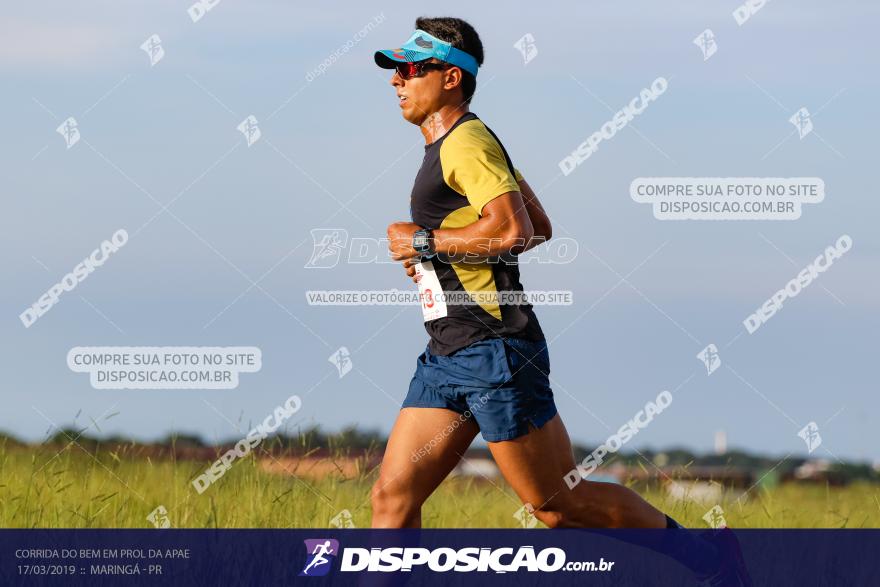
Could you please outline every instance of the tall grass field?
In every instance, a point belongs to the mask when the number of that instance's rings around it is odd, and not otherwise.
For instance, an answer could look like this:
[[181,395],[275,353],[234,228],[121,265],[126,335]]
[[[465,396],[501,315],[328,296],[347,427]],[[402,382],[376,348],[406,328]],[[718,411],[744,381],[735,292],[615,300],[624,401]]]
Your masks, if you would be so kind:
[[[287,528],[328,527],[340,511],[347,510],[355,527],[369,527],[370,517],[369,491],[378,471],[366,467],[345,478],[329,474],[319,479],[267,471],[266,458],[251,455],[236,462],[225,475],[199,495],[191,483],[211,462],[158,460],[123,449],[90,453],[73,443],[67,446],[8,447],[0,443],[0,528],[149,528],[148,514],[163,505],[173,528]],[[728,526],[747,528],[880,528],[880,486],[866,483],[844,486],[788,484],[770,489],[755,487],[744,496],[727,494],[719,500]],[[423,507],[423,527],[522,528],[516,513],[521,504],[511,489],[499,479],[448,478]],[[708,527],[703,517],[714,504],[672,500],[662,490],[636,488],[654,505],[690,527]]]

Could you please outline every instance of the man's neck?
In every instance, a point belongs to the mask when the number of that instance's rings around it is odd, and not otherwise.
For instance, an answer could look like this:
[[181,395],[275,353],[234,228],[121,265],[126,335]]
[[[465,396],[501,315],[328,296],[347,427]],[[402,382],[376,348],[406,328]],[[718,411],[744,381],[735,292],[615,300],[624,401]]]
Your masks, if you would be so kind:
[[453,125],[465,114],[469,112],[467,104],[455,107],[451,106],[445,106],[427,117],[419,127],[425,139],[426,144],[431,144],[446,134]]

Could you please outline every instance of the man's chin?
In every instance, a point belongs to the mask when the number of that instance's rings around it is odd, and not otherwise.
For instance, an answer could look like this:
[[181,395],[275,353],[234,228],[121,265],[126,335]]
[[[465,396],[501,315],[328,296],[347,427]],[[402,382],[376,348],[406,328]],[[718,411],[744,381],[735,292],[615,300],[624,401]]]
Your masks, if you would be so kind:
[[419,119],[413,115],[414,114],[406,111],[407,110],[402,110],[401,114],[404,119],[408,122],[414,125],[420,126],[425,117]]

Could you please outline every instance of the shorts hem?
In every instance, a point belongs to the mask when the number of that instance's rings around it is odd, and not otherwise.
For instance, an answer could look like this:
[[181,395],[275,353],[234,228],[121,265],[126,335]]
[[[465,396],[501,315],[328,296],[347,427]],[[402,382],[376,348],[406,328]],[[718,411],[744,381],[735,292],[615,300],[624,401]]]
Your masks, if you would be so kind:
[[558,412],[554,402],[553,406],[538,417],[532,418],[528,418],[528,423],[519,425],[514,429],[506,431],[494,433],[486,433],[481,431],[482,438],[487,442],[499,442],[511,440],[527,435],[530,431],[528,424],[529,422],[536,429],[540,429],[550,421]]
[[446,403],[440,402],[404,402],[399,409],[408,408],[431,408],[446,409],[459,414],[465,413]]

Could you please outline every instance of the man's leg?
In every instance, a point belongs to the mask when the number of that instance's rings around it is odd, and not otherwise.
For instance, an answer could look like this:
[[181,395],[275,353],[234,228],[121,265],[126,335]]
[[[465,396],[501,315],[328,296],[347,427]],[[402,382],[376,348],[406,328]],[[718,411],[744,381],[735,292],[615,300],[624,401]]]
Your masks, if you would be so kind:
[[[676,523],[648,503],[632,490],[616,484],[582,481],[570,490],[562,477],[575,467],[569,437],[558,413],[540,429],[531,429],[528,434],[509,441],[488,443],[493,455],[506,479],[523,502],[529,503],[535,508],[534,515],[551,528],[567,527],[582,528],[667,528]],[[747,577],[747,573],[738,576],[740,569],[721,567],[720,550],[715,544],[683,529],[657,534],[649,534],[633,539],[634,543],[669,556],[688,567],[700,577]],[[739,552],[738,545],[727,550]],[[750,584],[721,582],[716,584]]]
[[505,478],[523,502],[531,504],[535,509],[534,515],[549,527],[613,528],[617,527],[640,528],[667,528],[666,516],[656,509],[631,490],[617,484],[582,481],[570,490],[564,480],[564,475],[576,467],[568,434],[558,413],[540,429],[532,428],[528,434],[508,441],[488,443],[493,456]]
[[399,414],[388,441],[378,479],[373,487],[371,495],[373,513],[372,528],[416,528],[421,526],[421,505],[460,461],[460,456],[469,446],[479,430],[471,415],[464,416],[451,410],[436,408],[402,408]]

